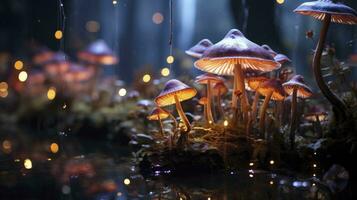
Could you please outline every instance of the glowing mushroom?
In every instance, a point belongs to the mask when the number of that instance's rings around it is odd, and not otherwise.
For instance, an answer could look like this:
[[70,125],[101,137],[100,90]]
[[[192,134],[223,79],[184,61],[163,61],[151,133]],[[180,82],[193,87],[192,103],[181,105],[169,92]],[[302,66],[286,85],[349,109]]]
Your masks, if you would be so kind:
[[217,101],[218,107],[221,117],[224,116],[224,112],[222,107],[222,103],[221,100],[222,96],[228,93],[228,89],[226,85],[225,86],[224,82],[220,82],[216,83],[213,87],[213,95],[216,96],[217,96]]
[[282,85],[284,89],[287,94],[292,96],[291,111],[290,132],[290,143],[292,149],[294,146],[296,125],[297,117],[297,98],[307,98],[311,96],[312,94],[312,90],[305,84],[304,79],[301,75],[295,75],[292,79]]
[[258,91],[256,90],[258,89],[260,84],[270,79],[264,76],[257,76],[255,77],[249,77],[247,80],[248,85],[254,92],[255,90],[255,94],[252,106],[252,112],[251,116],[253,120],[256,117],[257,107],[258,102],[260,95]]
[[162,91],[155,99],[156,104],[160,107],[162,107],[170,105],[175,104],[178,113],[185,126],[185,131],[188,132],[191,130],[191,126],[189,121],[186,116],[183,110],[180,102],[190,99],[196,95],[197,91],[193,88],[192,88],[178,80],[174,79],[168,81],[165,85],[164,89]]
[[322,131],[321,122],[327,120],[328,113],[323,110],[322,108],[315,106],[313,106],[309,111],[308,113],[304,115],[304,119],[308,121],[313,123],[315,130],[320,138],[322,135]]
[[237,107],[237,96],[235,95],[236,91],[240,91],[241,95],[243,112],[246,120],[248,117],[248,108],[249,104],[246,96],[243,70],[251,69],[268,72],[280,67],[280,64],[274,61],[273,57],[269,51],[245,38],[243,34],[238,29],[231,29],[228,33],[221,41],[209,47],[203,54],[201,58],[194,63],[195,67],[203,71],[220,75],[234,75],[234,91],[232,97],[232,106],[235,110]]
[[166,111],[160,108],[154,108],[150,114],[147,118],[149,120],[153,120],[158,121],[159,125],[159,131],[162,136],[164,136],[162,121],[160,121],[169,117],[169,113]]
[[207,39],[203,39],[194,46],[190,48],[191,49],[185,51],[186,54],[195,58],[200,58],[204,52],[207,48],[213,45],[211,41]]
[[303,15],[307,15],[323,21],[323,24],[321,29],[318,43],[315,52],[313,59],[313,69],[316,82],[322,93],[328,100],[332,105],[334,109],[336,120],[339,123],[343,122],[347,117],[346,107],[345,103],[332,92],[328,87],[323,78],[321,71],[321,57],[323,50],[325,41],[329,26],[331,22],[337,23],[354,25],[357,24],[357,12],[353,9],[343,4],[339,3],[334,3],[329,0],[320,0],[316,1],[308,2],[303,3],[293,11]]
[[222,78],[212,74],[207,73],[196,77],[195,83],[196,82],[200,84],[206,84],[207,86],[207,115],[208,119],[210,122],[214,122],[213,116],[212,113],[212,92],[212,85],[224,81]]
[[280,81],[276,79],[270,79],[260,84],[257,90],[261,95],[265,96],[265,98],[262,107],[261,105],[260,113],[259,126],[261,133],[265,133],[265,116],[267,108],[269,104],[270,99],[280,101],[284,100],[284,90],[282,86]]

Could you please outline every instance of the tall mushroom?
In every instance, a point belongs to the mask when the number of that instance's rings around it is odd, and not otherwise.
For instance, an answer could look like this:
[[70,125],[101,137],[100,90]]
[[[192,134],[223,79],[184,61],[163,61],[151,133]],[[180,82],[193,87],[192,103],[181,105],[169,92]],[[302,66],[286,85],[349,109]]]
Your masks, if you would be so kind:
[[251,116],[253,120],[256,117],[257,107],[258,102],[260,95],[258,91],[257,90],[260,84],[270,79],[265,76],[256,76],[254,77],[249,77],[247,80],[248,85],[255,93],[253,102],[252,107],[252,112]]
[[158,121],[159,125],[159,132],[163,137],[164,135],[162,121],[160,121],[169,117],[169,113],[166,111],[160,108],[154,108],[150,114],[151,115],[147,116],[147,119],[152,121],[153,120]]
[[162,107],[175,104],[178,113],[185,126],[185,131],[188,132],[191,130],[191,126],[189,121],[186,116],[183,110],[180,102],[190,99],[196,95],[197,91],[193,88],[192,88],[178,80],[174,79],[167,81],[164,88],[161,92],[155,99],[156,104],[160,107]]
[[213,45],[211,41],[207,39],[203,39],[194,46],[190,48],[191,49],[185,51],[186,54],[195,58],[200,58],[205,50],[209,47]]
[[207,73],[205,74],[204,74],[197,76],[195,82],[201,84],[206,84],[207,86],[207,115],[209,122],[214,122],[214,119],[212,113],[212,85],[224,81],[222,78],[212,74],[208,73]]
[[228,89],[226,85],[225,86],[224,82],[220,82],[216,83],[213,87],[213,96],[216,96],[217,98],[217,102],[218,108],[220,115],[220,117],[222,117],[224,116],[224,112],[222,106],[222,102],[221,100],[223,95],[227,94],[228,93]]
[[357,24],[357,12],[353,9],[343,4],[339,3],[334,3],[329,0],[320,0],[316,1],[308,2],[303,3],[293,11],[303,15],[307,15],[323,21],[323,24],[321,29],[318,43],[314,54],[313,61],[313,69],[316,82],[321,91],[328,101],[332,104],[336,119],[337,123],[340,123],[347,119],[347,109],[345,103],[330,90],[325,82],[321,73],[321,58],[327,33],[331,22],[337,23],[354,25]]
[[220,75],[234,75],[234,89],[232,97],[232,107],[237,110],[237,96],[235,95],[236,91],[240,91],[242,95],[241,94],[243,113],[247,121],[249,103],[246,96],[243,70],[251,69],[268,72],[280,67],[280,64],[274,61],[273,57],[269,52],[269,51],[245,38],[243,34],[238,29],[231,29],[223,39],[205,50],[201,58],[194,63],[195,67],[203,71]]
[[292,95],[291,111],[290,132],[289,136],[290,140],[290,147],[294,149],[295,133],[295,132],[297,124],[297,98],[307,98],[311,96],[312,94],[312,90],[305,84],[303,76],[299,75],[295,75],[292,79],[282,85],[285,91],[288,95]]
[[259,124],[260,132],[263,133],[265,132],[265,116],[267,108],[269,104],[270,99],[280,101],[284,100],[284,91],[280,81],[276,79],[270,79],[260,84],[257,90],[261,95],[265,96],[265,98],[262,106],[261,107],[259,117],[260,115],[259,121],[260,119]]

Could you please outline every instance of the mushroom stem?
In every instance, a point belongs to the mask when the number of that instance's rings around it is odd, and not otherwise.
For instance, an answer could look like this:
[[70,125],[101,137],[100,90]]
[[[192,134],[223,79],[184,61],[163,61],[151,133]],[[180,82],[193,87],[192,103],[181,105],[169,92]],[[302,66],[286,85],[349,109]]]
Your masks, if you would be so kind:
[[337,123],[340,123],[347,119],[346,108],[345,104],[329,89],[322,76],[320,63],[324,45],[326,39],[327,31],[328,31],[331,19],[331,14],[325,14],[324,20],[323,21],[323,25],[321,29],[318,43],[315,52],[313,59],[313,66],[314,76],[318,86],[323,94],[331,104],[332,104]]
[[207,105],[206,104],[202,105],[204,106],[204,118],[206,123],[208,124],[209,121],[207,113]]
[[178,95],[174,95],[176,107],[178,113],[182,121],[183,121],[186,128],[186,130],[184,131],[189,132],[191,128],[191,127],[190,123],[185,114],[183,110],[180,102],[177,96]]
[[224,118],[224,112],[222,107],[221,98],[221,89],[218,90],[217,102],[220,115],[221,118]]
[[273,93],[273,91],[270,91],[265,97],[263,104],[261,107],[260,114],[260,118],[259,125],[260,131],[263,135],[265,131],[265,118],[266,110],[269,104],[270,99]]
[[297,110],[297,88],[294,88],[293,91],[292,95],[291,110],[290,134],[289,133],[290,143],[290,148],[293,149],[294,149],[295,137],[296,122]]
[[259,99],[260,95],[256,90],[252,106],[252,112],[251,116],[253,120],[254,119],[256,115],[257,111],[257,106]]
[[212,117],[212,112],[211,103],[212,105],[211,96],[212,96],[211,93],[212,92],[211,88],[211,84],[210,80],[208,80],[207,85],[207,113],[208,121],[212,123],[214,122],[213,115]]
[[159,133],[163,136],[164,136],[163,127],[163,125],[159,114],[158,117],[159,129]]
[[322,132],[322,128],[321,123],[319,117],[319,115],[315,115],[316,119],[315,125],[317,134],[318,134],[318,138],[321,138],[323,136]]
[[248,105],[249,107],[248,101],[245,90],[244,77],[242,69],[240,64],[236,64],[235,67],[234,73],[234,77],[236,82],[236,89],[240,91],[241,93],[241,101],[243,116],[243,120],[246,121],[248,120]]

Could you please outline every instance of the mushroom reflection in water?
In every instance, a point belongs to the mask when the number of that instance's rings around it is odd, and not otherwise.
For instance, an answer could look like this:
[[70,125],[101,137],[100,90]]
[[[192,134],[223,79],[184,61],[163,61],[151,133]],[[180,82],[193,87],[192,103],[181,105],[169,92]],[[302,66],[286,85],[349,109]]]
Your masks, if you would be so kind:
[[175,104],[178,113],[185,126],[185,132],[188,133],[191,129],[191,125],[185,114],[183,110],[180,102],[190,99],[196,95],[197,91],[193,88],[192,88],[178,80],[174,79],[168,81],[165,85],[164,89],[162,91],[155,99],[156,104],[160,107],[162,107]]
[[214,122],[214,120],[212,112],[212,88],[213,84],[214,84],[225,81],[222,78],[212,74],[207,73],[196,77],[195,83],[196,82],[200,84],[206,84],[207,86],[207,115],[208,121]]
[[235,111],[237,108],[237,97],[236,92],[241,93],[241,103],[245,121],[248,117],[248,107],[249,105],[245,90],[244,77],[243,70],[252,69],[262,71],[271,71],[281,66],[280,64],[274,61],[273,57],[267,50],[245,38],[243,34],[238,29],[231,29],[221,41],[209,47],[203,54],[201,58],[194,63],[195,67],[203,71],[220,75],[234,75],[234,85],[232,99],[232,106]]
[[292,96],[291,110],[290,133],[290,148],[294,148],[295,135],[295,131],[297,127],[297,98],[309,98],[312,94],[312,90],[305,84],[304,79],[301,75],[295,75],[292,79],[282,85],[284,89],[287,94]]
[[264,82],[260,84],[257,90],[261,95],[265,96],[265,98],[262,106],[261,107],[259,116],[259,125],[260,131],[263,135],[265,132],[265,117],[267,108],[269,104],[270,99],[280,101],[284,100],[284,91],[280,81],[276,79],[271,79],[269,80]]
[[154,120],[158,121],[159,125],[159,133],[163,136],[164,136],[163,127],[162,121],[160,121],[169,117],[169,116],[168,112],[160,108],[154,108],[150,114],[147,118],[149,120]]
[[194,46],[190,48],[191,49],[185,51],[186,54],[195,58],[199,58],[203,56],[202,55],[207,48],[213,45],[211,41],[207,39],[203,39]]
[[324,80],[321,71],[321,57],[330,23],[332,22],[337,23],[354,25],[357,24],[357,12],[353,9],[343,4],[339,3],[334,3],[329,0],[320,0],[316,1],[308,2],[303,3],[293,11],[303,15],[307,15],[323,21],[323,24],[321,29],[318,43],[315,52],[313,59],[313,68],[314,76],[318,86],[323,94],[333,106],[337,123],[343,123],[347,118],[347,114],[346,107],[345,103],[330,90]]

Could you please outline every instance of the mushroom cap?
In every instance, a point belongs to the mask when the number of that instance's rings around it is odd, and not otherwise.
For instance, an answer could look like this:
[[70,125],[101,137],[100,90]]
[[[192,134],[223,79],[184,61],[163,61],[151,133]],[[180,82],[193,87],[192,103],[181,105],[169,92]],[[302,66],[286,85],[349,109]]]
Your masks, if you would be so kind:
[[117,57],[115,56],[113,52],[105,42],[104,40],[96,40],[88,46],[86,50],[79,52],[78,56],[80,59],[88,61],[89,63],[96,64],[112,65],[117,63],[118,61]]
[[266,81],[261,83],[258,88],[257,90],[261,95],[266,96],[272,91],[273,92],[271,98],[271,99],[279,101],[284,100],[285,96],[284,90],[280,81],[276,79],[270,79]]
[[176,95],[179,101],[184,101],[189,99],[195,96],[197,92],[196,89],[192,88],[178,80],[174,79],[172,79],[167,82],[166,83],[164,88],[161,92],[155,99],[156,104],[161,107],[170,105],[175,104],[175,95]]
[[261,45],[261,47],[262,47],[268,51],[269,51],[272,56],[274,57],[279,53],[277,53],[269,46],[265,44]]
[[208,82],[209,80],[211,84],[213,83],[224,82],[224,79],[216,75],[210,73],[206,73],[201,75],[200,75],[196,77],[195,82],[197,83],[204,84],[208,84]]
[[247,82],[250,89],[251,88],[253,90],[257,90],[260,84],[268,80],[269,80],[269,78],[264,76],[257,76],[255,77],[251,77],[247,78]]
[[150,114],[151,115],[147,116],[148,121],[149,120],[153,120],[166,119],[168,116],[169,118],[169,113],[166,111],[160,108],[154,108]]
[[291,62],[291,61],[286,55],[282,54],[276,54],[278,55],[274,56],[274,59],[275,61],[281,63],[279,64],[283,64],[287,62]]
[[225,82],[220,82],[216,83],[213,87],[213,91],[212,92],[214,96],[218,96],[219,94],[220,91],[220,95],[224,95],[224,94],[228,93],[228,87],[223,83]]
[[319,121],[323,121],[327,119],[328,113],[324,111],[321,107],[315,106],[313,106],[309,111],[309,113],[305,114],[304,115],[305,120],[310,121],[314,121],[312,122],[316,121],[316,116],[318,116],[319,120]]
[[202,105],[204,105],[208,103],[208,101],[207,97],[203,97],[199,99],[198,103]]
[[137,106],[146,108],[152,106],[153,104],[154,103],[150,100],[144,99],[142,99],[136,102],[138,103],[136,104]]
[[269,51],[245,38],[243,34],[237,29],[231,29],[227,34],[222,40],[215,44],[211,46],[205,50],[201,58],[194,63],[195,67],[203,71],[220,75],[234,75],[234,69],[236,64],[240,64],[242,69],[245,70],[250,69],[262,71],[271,71],[275,69],[280,67],[280,63],[274,61],[273,57]]
[[307,98],[311,96],[312,95],[312,91],[310,87],[309,87],[305,84],[303,76],[299,75],[295,75],[288,81],[284,83],[283,82],[283,87],[286,93],[290,95],[292,95],[294,88],[298,89],[297,90],[297,96],[301,98]]
[[317,1],[307,2],[303,3],[294,10],[294,12],[304,15],[312,16],[313,17],[317,19],[322,20],[325,18],[326,14],[330,14],[331,16],[331,21],[335,23],[350,24],[357,24],[357,12],[353,9],[343,4],[339,3],[333,3],[332,1],[328,0],[319,0]]
[[213,45],[211,41],[207,39],[203,39],[200,41],[195,45],[188,50],[185,51],[186,54],[195,58],[201,58],[202,55],[207,48]]

